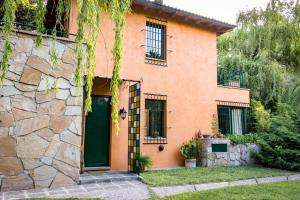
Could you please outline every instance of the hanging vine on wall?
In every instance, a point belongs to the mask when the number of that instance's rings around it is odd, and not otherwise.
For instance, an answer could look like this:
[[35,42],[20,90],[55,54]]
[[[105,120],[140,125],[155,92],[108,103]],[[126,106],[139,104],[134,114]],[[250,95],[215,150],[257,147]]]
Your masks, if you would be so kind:
[[[76,36],[76,52],[77,62],[74,76],[77,88],[82,87],[82,79],[85,74],[86,76],[86,99],[85,108],[86,112],[91,112],[91,95],[93,84],[93,80],[95,76],[96,58],[96,47],[99,30],[100,14],[102,10],[108,13],[114,25],[115,35],[115,41],[113,49],[113,58],[114,62],[111,83],[112,100],[111,102],[112,110],[111,117],[117,133],[119,132],[119,117],[118,113],[119,107],[119,88],[121,81],[120,76],[122,53],[123,30],[125,25],[125,15],[130,10],[131,0],[77,0],[78,16],[78,28]],[[32,2],[25,0],[4,0],[4,20],[3,32],[5,36],[5,46],[2,60],[1,71],[1,83],[5,79],[8,66],[9,58],[12,51],[10,44],[10,35],[13,28],[13,24],[15,20],[15,14],[18,2],[22,2],[22,4],[28,4]],[[55,26],[52,33],[53,37],[51,53],[51,60],[54,65],[57,65],[59,60],[56,48],[56,39],[58,30],[64,30],[62,24],[63,16],[65,16],[67,21],[70,13],[70,0],[59,0],[56,9],[57,14]],[[36,6],[35,23],[37,32],[36,45],[38,47],[42,46],[43,39],[42,35],[45,30],[44,24],[46,11],[46,6],[47,0],[36,0]],[[86,43],[86,51],[84,51],[84,43]],[[86,52],[86,57],[84,56],[84,52]]]

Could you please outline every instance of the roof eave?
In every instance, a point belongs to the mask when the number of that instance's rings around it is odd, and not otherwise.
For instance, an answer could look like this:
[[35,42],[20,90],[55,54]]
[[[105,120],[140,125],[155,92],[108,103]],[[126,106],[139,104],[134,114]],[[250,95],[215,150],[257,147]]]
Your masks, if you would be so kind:
[[182,10],[176,8],[161,4],[144,0],[134,0],[132,4],[132,7],[133,11],[140,12],[150,15],[161,17],[170,20],[174,20],[182,23],[187,24],[209,30],[217,33],[217,35],[220,35],[224,33],[228,32],[232,30],[237,26],[230,24],[213,19],[209,18],[199,15]]

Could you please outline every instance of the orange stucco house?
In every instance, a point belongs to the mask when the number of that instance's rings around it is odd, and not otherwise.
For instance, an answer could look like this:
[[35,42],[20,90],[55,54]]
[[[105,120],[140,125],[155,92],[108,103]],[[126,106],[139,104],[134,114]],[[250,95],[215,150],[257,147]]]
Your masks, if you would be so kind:
[[[181,155],[179,150],[182,143],[194,137],[200,130],[202,134],[212,134],[212,121],[214,115],[218,116],[219,124],[223,124],[223,130],[241,134],[246,131],[245,118],[242,111],[249,106],[249,90],[241,87],[240,81],[232,80],[217,83],[217,52],[216,41],[218,36],[233,29],[235,26],[229,24],[164,5],[161,1],[134,0],[132,6],[132,11],[126,18],[127,23],[124,33],[124,43],[121,76],[123,83],[120,87],[120,134],[116,134],[110,119],[110,82],[113,62],[111,52],[114,40],[114,30],[108,17],[104,15],[101,24],[101,34],[98,39],[97,52],[97,67],[93,90],[93,112],[83,117],[82,152],[82,170],[100,169],[123,170],[135,171],[138,155],[149,155],[153,161],[153,168],[160,168],[175,167],[184,165],[184,159]],[[77,14],[75,1],[72,3],[69,32],[76,33]],[[226,122],[221,112],[225,111],[231,116]],[[236,125],[232,125],[234,121]]]

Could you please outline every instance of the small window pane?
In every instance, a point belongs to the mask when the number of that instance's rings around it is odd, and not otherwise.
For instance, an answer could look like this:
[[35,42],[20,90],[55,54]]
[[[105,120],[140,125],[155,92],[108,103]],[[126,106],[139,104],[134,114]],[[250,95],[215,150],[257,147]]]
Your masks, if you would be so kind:
[[165,39],[166,29],[165,25],[163,25],[151,22],[147,22],[146,25],[146,57],[164,60],[166,58],[165,53]]
[[164,101],[156,100],[146,100],[146,107],[148,119],[148,125],[147,123],[148,132],[148,136],[155,137],[163,137],[165,136],[164,131],[164,115],[165,117],[164,108],[165,103]]

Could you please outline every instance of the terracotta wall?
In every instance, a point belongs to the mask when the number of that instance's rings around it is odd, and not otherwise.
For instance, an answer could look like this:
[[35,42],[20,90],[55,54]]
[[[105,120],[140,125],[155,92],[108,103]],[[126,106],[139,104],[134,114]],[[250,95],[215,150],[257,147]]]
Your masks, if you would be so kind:
[[219,86],[217,87],[216,100],[219,101],[233,102],[249,104],[250,102],[250,91],[249,89],[241,88],[227,87],[221,86]]
[[[216,65],[217,54],[216,47],[216,33],[171,21],[167,22],[167,35],[168,33],[167,44],[167,63],[166,67],[155,65],[145,63],[145,29],[147,17],[143,14],[133,12],[126,17],[127,25],[124,32],[123,57],[121,75],[121,79],[141,80],[142,105],[142,130],[141,138],[145,137],[145,118],[143,114],[145,107],[145,97],[144,93],[149,93],[167,95],[167,136],[168,144],[165,145],[165,150],[161,152],[158,151],[158,144],[143,144],[143,139],[141,149],[142,154],[151,156],[153,160],[153,168],[172,167],[183,165],[183,159],[179,152],[181,144],[191,138],[200,130],[204,133],[211,133],[211,120],[213,115],[216,111],[217,74]],[[103,14],[101,24],[101,33],[98,40],[97,53],[97,67],[96,72],[99,77],[111,77],[113,60],[112,59],[111,51],[114,41],[114,31],[111,23],[106,15]],[[121,131],[118,137],[112,130],[111,153],[111,168],[114,170],[127,170],[128,120],[120,120]],[[124,107],[128,108],[128,82],[120,90],[120,108]],[[71,16],[70,32],[76,32],[76,5],[73,4]],[[97,93],[100,94],[102,89],[98,89]]]

